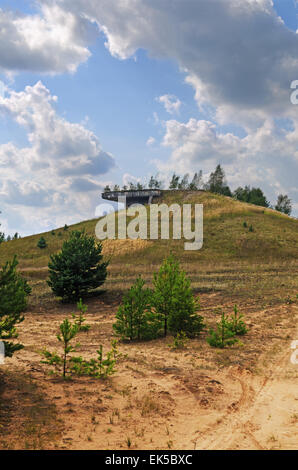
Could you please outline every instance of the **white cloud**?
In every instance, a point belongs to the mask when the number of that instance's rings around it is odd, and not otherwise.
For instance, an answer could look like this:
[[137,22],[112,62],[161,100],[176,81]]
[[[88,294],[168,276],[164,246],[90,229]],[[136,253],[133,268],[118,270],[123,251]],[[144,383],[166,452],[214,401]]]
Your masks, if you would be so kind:
[[123,184],[123,185],[128,186],[130,182],[136,184],[139,182],[141,182],[141,178],[138,178],[128,173],[125,173],[122,178]]
[[84,219],[93,216],[92,209],[95,205],[103,185],[97,178],[106,173],[115,165],[114,158],[102,150],[95,134],[80,124],[72,123],[58,116],[54,107],[57,97],[51,95],[49,90],[39,81],[33,86],[27,86],[24,91],[19,92],[11,91],[0,99],[0,113],[14,119],[18,124],[26,129],[30,146],[20,148],[12,142],[0,145],[0,165],[1,169],[0,184],[0,193],[4,206],[1,210],[9,212],[9,207],[21,206],[21,211],[24,216],[25,224],[23,230],[27,230],[26,226],[27,220],[39,219],[36,226],[40,227],[49,222],[58,224],[65,219],[69,221]]
[[[173,150],[168,163],[159,164],[160,168],[171,168],[184,172],[203,167],[208,173],[219,160],[226,168],[232,185],[249,183],[263,185],[273,194],[282,189],[290,188],[293,199],[297,201],[297,153],[298,135],[297,108],[290,103],[290,83],[298,77],[298,35],[288,29],[276,13],[271,0],[158,0],[42,0],[40,12],[35,15],[22,15],[0,11],[0,68],[7,72],[26,70],[50,73],[72,72],[91,55],[87,45],[99,28],[106,35],[106,46],[112,55],[122,60],[135,55],[138,49],[143,48],[153,57],[175,60],[185,75],[187,83],[194,88],[196,101],[206,116],[202,120],[190,119],[186,124],[173,120],[167,122],[163,145]],[[0,165],[7,166],[7,159],[11,159],[10,167],[5,168],[5,179],[13,181],[12,165],[19,168],[23,175],[29,175],[32,170],[39,175],[38,182],[49,189],[49,181],[59,182],[59,191],[48,195],[66,204],[69,199],[66,190],[72,185],[93,187],[92,175],[104,174],[112,163],[111,156],[101,150],[96,136],[82,125],[70,123],[58,117],[53,107],[54,99],[41,84],[0,100],[0,107],[27,129],[30,147],[19,149],[12,142],[0,147]],[[248,135],[244,138],[220,132],[218,124],[235,123],[244,127]],[[275,125],[274,118],[289,118],[294,129],[286,130]],[[172,100],[163,99],[171,113],[176,111]],[[79,203],[90,204],[83,195]],[[154,113],[155,122],[159,123],[158,115]]]
[[[219,160],[225,166],[232,185],[249,183],[262,185],[274,198],[277,191],[293,188],[291,194],[297,199],[295,174],[297,176],[297,108],[290,103],[290,83],[298,77],[298,35],[288,29],[276,13],[271,0],[184,0],[132,0],[128,1],[110,0],[60,0],[59,4],[73,12],[83,12],[97,23],[106,36],[106,46],[112,55],[123,60],[135,55],[138,48],[146,49],[150,55],[157,58],[175,60],[186,77],[186,82],[194,88],[196,101],[207,118],[201,120],[191,119],[186,124],[173,120],[167,122],[163,145],[172,149],[172,154],[168,162],[159,164],[159,168],[165,170],[171,168],[182,173],[202,167],[208,173]],[[247,137],[241,138],[231,133],[219,132],[219,125],[236,124],[245,128]],[[286,118],[291,120],[293,130],[285,130],[275,125],[274,118]]]
[[156,143],[156,139],[155,138],[151,136],[152,137],[149,137],[146,143],[147,146],[151,146],[155,144]]
[[210,121],[191,119],[186,123],[182,123],[175,120],[166,121],[166,131],[161,145],[171,148],[172,152],[171,157],[167,162],[156,162],[159,170],[165,174],[175,171],[181,174],[188,172],[193,173],[202,169],[206,175],[220,162],[227,173],[228,180],[232,187],[248,184],[261,186],[273,203],[280,192],[287,193],[295,200],[297,200],[298,146],[298,125],[290,130],[281,130],[273,120],[266,120],[264,124],[255,131],[242,138],[229,133],[221,133],[216,125]]
[[169,114],[178,114],[182,103],[181,102],[176,96],[168,94],[167,94],[155,99],[160,103],[163,104],[166,110]]
[[113,157],[102,150],[95,134],[80,124],[71,123],[57,115],[53,105],[57,100],[57,96],[52,96],[47,88],[39,81],[33,86],[27,86],[23,92],[11,91],[9,97],[0,97],[0,112],[4,113],[14,119],[17,123],[26,128],[31,147],[21,149],[19,153],[10,142],[10,152],[15,152],[20,165],[25,169],[53,171],[64,177],[75,175],[97,175],[106,173],[114,164]]
[[60,0],[59,4],[73,12],[83,12],[97,23],[107,37],[106,45],[113,56],[123,59],[133,56],[139,48],[147,49],[154,57],[174,59],[188,76],[195,89],[198,102],[202,104],[207,102],[220,111],[221,120],[235,120],[235,113],[241,109],[242,113],[237,118],[242,118],[245,125],[248,114],[264,119],[272,114],[294,113],[289,100],[289,83],[298,76],[298,60],[297,55],[298,35],[287,29],[282,20],[277,16],[271,0],[214,0],[210,3],[203,0],[162,0],[134,0],[118,2],[120,0]]
[[35,14],[23,14],[0,9],[0,71],[7,72],[29,71],[51,73],[74,72],[80,63],[84,62],[91,56],[87,46],[94,27],[86,18],[78,14],[74,14],[62,8],[55,2],[44,2],[36,2],[40,10]]

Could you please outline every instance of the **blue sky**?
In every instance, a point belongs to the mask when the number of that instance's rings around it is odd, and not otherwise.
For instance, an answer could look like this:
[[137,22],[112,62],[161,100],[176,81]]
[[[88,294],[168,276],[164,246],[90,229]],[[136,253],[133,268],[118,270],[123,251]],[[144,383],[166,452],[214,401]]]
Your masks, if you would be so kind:
[[17,231],[23,235],[34,233],[94,216],[102,188],[107,184],[123,184],[138,177],[143,181],[158,173],[166,183],[173,172],[191,174],[202,169],[206,179],[217,163],[223,164],[231,188],[247,184],[262,187],[271,202],[275,203],[278,194],[287,192],[293,201],[294,215],[298,216],[297,153],[298,133],[297,107],[290,103],[290,83],[298,77],[297,5],[294,0],[276,0],[273,6],[270,0],[243,0],[240,6],[236,0],[198,0],[195,6],[192,1],[168,0],[132,0],[120,7],[116,0],[47,0],[39,2],[9,1],[1,0],[0,20],[4,26],[0,35],[0,80],[5,91],[0,99],[0,201],[2,229],[9,233]]

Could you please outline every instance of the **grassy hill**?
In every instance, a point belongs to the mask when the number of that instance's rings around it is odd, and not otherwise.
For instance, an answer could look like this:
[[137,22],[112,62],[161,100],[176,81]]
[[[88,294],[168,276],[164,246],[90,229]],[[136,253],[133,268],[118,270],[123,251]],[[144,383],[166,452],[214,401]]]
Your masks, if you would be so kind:
[[[194,287],[199,290],[227,289],[241,292],[241,286],[245,284],[245,292],[250,285],[254,292],[279,291],[291,291],[297,284],[298,260],[298,221],[273,210],[240,202],[227,197],[200,191],[164,191],[159,203],[173,204],[199,203],[204,205],[204,244],[201,250],[188,252],[184,250],[184,240],[108,240],[103,243],[105,255],[111,258],[109,279],[106,284],[109,289],[122,290],[128,287],[138,274],[142,274],[150,282],[152,274],[167,254],[174,252],[192,279]],[[19,268],[28,278],[39,282],[44,281],[47,276],[47,266],[50,254],[58,252],[72,229],[83,229],[93,236],[98,218],[76,224],[66,230],[62,228],[42,234],[46,240],[48,246],[44,249],[37,248],[37,243],[41,234],[30,236],[4,243],[0,247],[0,263],[12,258],[15,253],[18,257]],[[254,231],[248,230],[251,225]]]

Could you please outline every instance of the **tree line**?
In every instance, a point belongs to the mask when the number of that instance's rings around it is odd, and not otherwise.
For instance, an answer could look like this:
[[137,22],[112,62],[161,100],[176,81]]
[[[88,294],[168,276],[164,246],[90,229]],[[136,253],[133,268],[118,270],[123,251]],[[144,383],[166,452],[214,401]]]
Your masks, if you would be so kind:
[[[261,188],[257,187],[251,187],[247,185],[244,187],[239,187],[232,192],[227,183],[225,172],[219,163],[215,170],[210,175],[206,183],[203,178],[203,174],[202,170],[195,173],[191,180],[188,173],[183,176],[178,175],[174,172],[167,189],[164,184],[157,176],[151,176],[148,185],[148,189],[190,190],[189,191],[203,190],[230,197],[240,201],[260,206],[274,209],[285,214],[290,215],[292,211],[292,203],[288,195],[282,194],[278,195],[276,204],[272,206],[266,197]],[[117,184],[111,189],[108,184],[104,189],[105,192],[127,190],[142,190],[147,189],[145,184],[130,182],[121,188]]]

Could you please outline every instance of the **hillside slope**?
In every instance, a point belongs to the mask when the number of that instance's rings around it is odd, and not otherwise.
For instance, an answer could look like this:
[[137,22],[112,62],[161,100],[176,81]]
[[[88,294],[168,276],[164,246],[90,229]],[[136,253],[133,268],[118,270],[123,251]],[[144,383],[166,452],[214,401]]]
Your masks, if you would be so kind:
[[[201,262],[225,262],[237,260],[272,262],[298,259],[298,221],[273,210],[240,202],[230,198],[206,192],[176,191],[164,191],[163,198],[157,202],[169,204],[201,203],[204,207],[204,244],[202,250],[191,252],[184,252],[184,241],[168,240],[149,241],[141,240],[134,241],[128,240],[104,241],[104,253],[119,258],[126,263],[130,263],[132,250],[134,252],[133,261],[143,263],[154,262],[160,262],[167,253],[172,250],[178,255],[181,261],[190,262],[197,260]],[[69,236],[69,232],[73,229],[83,229],[89,234],[95,235],[95,226],[98,219],[94,219],[70,226],[66,232],[63,228],[42,234],[46,240],[48,245],[46,249],[41,249],[36,246],[41,234],[30,236],[4,243],[0,247],[0,259],[1,263],[17,254],[20,268],[35,268],[47,266],[49,255],[60,250],[63,242]],[[249,226],[253,226],[253,232],[249,231]],[[246,221],[247,229],[243,226]]]

